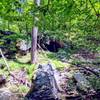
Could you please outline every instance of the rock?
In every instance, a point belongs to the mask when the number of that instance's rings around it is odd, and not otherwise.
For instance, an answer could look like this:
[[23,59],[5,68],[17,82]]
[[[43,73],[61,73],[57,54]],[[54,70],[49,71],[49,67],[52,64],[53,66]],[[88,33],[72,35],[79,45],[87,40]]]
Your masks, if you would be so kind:
[[0,64],[0,69],[4,69],[5,65],[4,64]]
[[18,40],[16,44],[16,45],[19,49],[20,50],[26,51],[30,49],[31,47],[31,42],[29,42],[25,40]]
[[24,55],[25,55],[30,51],[31,47],[31,42],[29,42],[25,40],[19,40],[18,42],[17,40],[16,47],[19,52],[19,54]]
[[96,68],[92,70],[95,72],[100,73],[100,68]]
[[84,75],[83,77],[83,74],[79,72],[78,72],[74,74],[74,78],[77,83],[77,86],[80,90],[87,91],[90,89],[91,89],[90,83],[89,82],[85,77]]
[[4,54],[7,59],[15,59],[15,57],[16,51],[12,50],[8,51]]
[[0,89],[0,100],[20,100],[17,96],[8,90],[6,89]]
[[6,77],[4,75],[0,75],[0,87],[1,87],[6,84]]
[[7,35],[11,35],[16,33],[10,31],[6,31],[0,30],[0,34]]
[[31,44],[27,43],[27,41],[23,40],[20,42],[20,50],[26,51],[31,48]]
[[26,96],[27,99],[30,100],[59,100],[60,98],[58,94],[59,90],[59,73],[55,70],[51,64],[46,64],[48,65],[39,65],[37,70],[35,79],[32,81],[33,86],[34,85]]

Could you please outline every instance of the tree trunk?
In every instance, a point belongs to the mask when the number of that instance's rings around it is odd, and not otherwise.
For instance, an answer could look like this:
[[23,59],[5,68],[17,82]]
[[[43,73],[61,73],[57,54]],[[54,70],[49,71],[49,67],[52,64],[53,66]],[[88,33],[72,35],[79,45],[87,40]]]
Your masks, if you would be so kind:
[[[31,49],[31,63],[33,64],[37,62],[37,38],[38,28],[37,24],[38,22],[38,18],[36,14],[34,17],[33,15],[34,19],[34,26],[32,30],[32,41],[31,46],[32,44]],[[36,8],[38,6],[40,6],[40,0],[34,0],[34,3],[36,4]]]
[[32,31],[32,44],[31,48],[32,46],[31,51],[31,62],[32,64],[36,63],[37,59],[37,39],[38,27],[35,26]]

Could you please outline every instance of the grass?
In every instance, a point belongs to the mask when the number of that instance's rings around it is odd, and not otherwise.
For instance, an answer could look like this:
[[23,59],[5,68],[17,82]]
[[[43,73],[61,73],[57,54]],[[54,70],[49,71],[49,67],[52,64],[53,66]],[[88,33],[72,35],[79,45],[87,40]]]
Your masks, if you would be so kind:
[[[62,62],[58,59],[57,58],[55,54],[56,53],[46,52],[42,53],[44,52],[40,53],[42,52],[38,53],[38,58],[37,56],[38,60],[37,58],[38,63],[37,64],[33,64],[27,63],[30,61],[30,57],[31,59],[29,52],[26,56],[18,57],[17,56],[17,60],[7,60],[7,62],[10,67],[10,71],[13,71],[11,72],[19,70],[22,68],[25,68],[27,70],[28,74],[27,76],[29,80],[32,78],[33,74],[35,71],[39,63],[40,64],[47,64],[48,62],[52,62],[50,63],[56,67],[56,68],[61,70],[62,69],[65,67],[67,67],[67,64],[66,64]],[[21,84],[18,88],[18,92],[21,93],[27,93],[28,91],[27,87],[22,85]],[[4,69],[0,69],[0,74],[3,74],[8,77],[6,78],[9,78],[9,75],[7,71],[6,66]],[[13,91],[15,89],[16,91],[16,86],[9,86]],[[0,59],[0,63],[5,65],[5,64],[2,58]]]
[[[54,53],[49,52],[45,52],[45,56],[43,53],[38,53],[38,61],[37,59],[38,63],[36,65],[28,63],[30,61],[30,57],[31,58],[29,53],[25,56],[20,57],[18,58],[17,56],[17,60],[7,60],[7,62],[10,67],[10,69],[11,71],[23,68],[23,67],[27,70],[28,70],[30,78],[31,76],[31,75],[35,69],[36,69],[38,64],[45,64],[49,62],[51,62],[56,68],[61,69],[65,67],[66,65],[58,59],[56,57]],[[3,64],[5,64],[3,60],[4,59],[0,59],[0,63]],[[1,75],[4,70],[1,71],[0,69],[0,73]]]

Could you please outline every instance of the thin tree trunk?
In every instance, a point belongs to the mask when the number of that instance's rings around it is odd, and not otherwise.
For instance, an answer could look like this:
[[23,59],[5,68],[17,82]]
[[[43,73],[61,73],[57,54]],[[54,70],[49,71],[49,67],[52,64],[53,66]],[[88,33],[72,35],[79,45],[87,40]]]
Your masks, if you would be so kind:
[[[33,64],[37,62],[37,39],[38,29],[38,25],[37,27],[38,23],[38,18],[36,14],[34,17],[34,26],[32,30],[32,41],[31,46],[32,44],[31,49],[31,63]],[[36,7],[40,6],[40,0],[34,0],[34,2],[36,6]]]
[[36,63],[37,59],[37,37],[38,31],[38,27],[35,26],[32,31],[32,42],[31,55],[31,62],[32,64]]

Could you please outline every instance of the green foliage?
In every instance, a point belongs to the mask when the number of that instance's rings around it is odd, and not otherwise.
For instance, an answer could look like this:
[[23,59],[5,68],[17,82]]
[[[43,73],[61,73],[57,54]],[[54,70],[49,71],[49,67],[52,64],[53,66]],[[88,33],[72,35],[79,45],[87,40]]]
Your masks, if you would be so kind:
[[[15,32],[16,34],[4,37],[1,39],[0,40],[0,45],[3,45],[3,40],[7,38],[9,38],[15,41],[15,40],[20,39],[24,39],[28,38],[28,35],[25,33],[31,33],[32,28],[34,25],[33,26],[34,21],[33,17],[38,11],[39,13],[39,17],[38,15],[39,21],[38,26],[41,33],[44,34],[48,35],[51,38],[55,38],[55,39],[63,41],[73,46],[73,49],[69,47],[65,50],[61,50],[55,55],[47,53],[46,56],[47,59],[43,60],[47,62],[48,57],[50,59],[52,58],[54,60],[50,60],[55,64],[57,64],[58,67],[63,66],[61,62],[58,61],[60,60],[56,58],[57,56],[62,59],[70,57],[70,54],[74,52],[79,50],[80,48],[84,48],[90,51],[96,52],[100,52],[100,27],[99,22],[100,24],[100,18],[96,15],[100,13],[99,4],[98,0],[94,1],[95,0],[42,0],[41,6],[37,8],[36,8],[34,2],[33,4],[33,0],[22,0],[25,2],[20,2],[20,0],[1,0],[0,3],[0,30],[9,30]],[[22,60],[22,59],[19,58],[18,60],[24,62],[28,60],[26,59]],[[12,63],[13,66],[19,66],[19,64],[15,64],[15,65]],[[30,67],[29,73],[31,73],[31,69]],[[12,48],[13,45],[11,47],[13,50],[14,48]],[[73,60],[76,62],[78,61]]]
[[29,88],[23,85],[19,87],[19,93],[28,93],[26,92],[30,89]]
[[[99,47],[98,43],[93,40],[92,41],[88,40],[87,41],[87,37],[94,37],[99,40],[100,36],[100,30],[99,28],[100,18],[97,16],[100,12],[99,6],[100,4],[98,1],[99,0],[94,1],[96,0],[50,0],[52,1],[46,0],[42,0],[41,2],[41,6],[37,8],[36,8],[34,2],[33,4],[33,0],[22,0],[24,1],[16,0],[1,0],[0,3],[0,29],[5,30],[9,30],[13,31],[17,33],[13,38],[23,38],[24,35],[26,37],[25,33],[31,32],[31,28],[32,30],[34,20],[33,17],[38,12],[39,14],[38,19],[39,17],[39,21],[38,25],[40,32],[46,33],[46,34],[52,38],[57,38],[55,39],[69,41],[76,47],[74,49],[84,48],[88,49],[92,51],[99,51]],[[7,38],[11,38],[13,37],[9,37]]]

